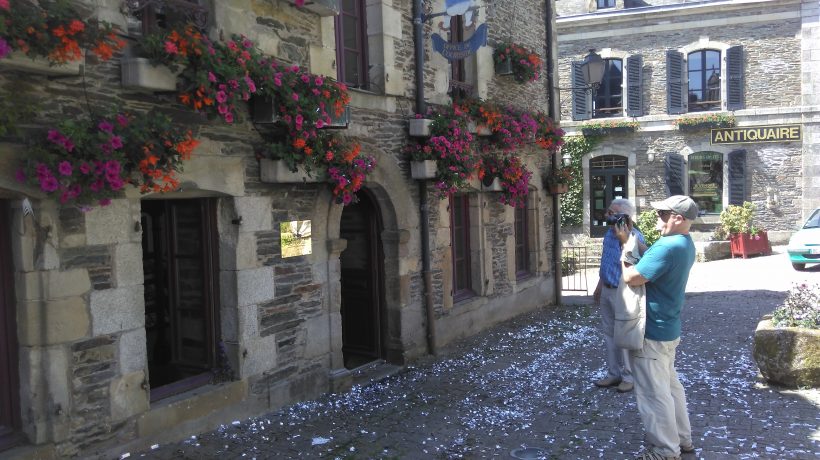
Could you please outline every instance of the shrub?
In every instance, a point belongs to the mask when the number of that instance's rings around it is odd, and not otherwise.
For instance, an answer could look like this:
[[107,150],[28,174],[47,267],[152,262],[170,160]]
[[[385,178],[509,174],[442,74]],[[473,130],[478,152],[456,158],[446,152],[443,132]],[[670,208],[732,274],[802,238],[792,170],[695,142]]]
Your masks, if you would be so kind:
[[636,225],[644,236],[645,242],[648,247],[655,243],[661,237],[661,233],[657,228],[657,214],[655,210],[646,210],[639,214]]
[[756,206],[750,202],[744,202],[742,206],[732,205],[727,206],[721,213],[720,218],[720,224],[724,231],[729,235],[744,233],[755,235],[762,230],[754,226],[753,222],[756,210]]
[[811,285],[803,283],[795,286],[791,289],[783,304],[773,311],[772,321],[775,326],[782,327],[800,327],[812,329],[820,329],[820,285],[816,284]]

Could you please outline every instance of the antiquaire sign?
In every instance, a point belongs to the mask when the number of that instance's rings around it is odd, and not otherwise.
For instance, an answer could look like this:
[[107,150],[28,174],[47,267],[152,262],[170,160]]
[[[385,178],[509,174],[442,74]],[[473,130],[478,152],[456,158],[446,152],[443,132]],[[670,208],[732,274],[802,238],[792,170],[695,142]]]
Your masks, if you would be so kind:
[[801,125],[797,124],[791,125],[779,125],[733,128],[720,128],[711,130],[711,144],[736,144],[749,143],[772,142],[792,142],[801,140]]

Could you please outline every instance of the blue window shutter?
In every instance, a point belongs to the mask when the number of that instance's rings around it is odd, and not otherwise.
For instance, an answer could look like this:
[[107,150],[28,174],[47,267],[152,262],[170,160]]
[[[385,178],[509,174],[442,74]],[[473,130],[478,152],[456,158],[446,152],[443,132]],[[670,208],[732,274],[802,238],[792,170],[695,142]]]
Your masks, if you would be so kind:
[[727,109],[731,111],[743,109],[745,105],[744,96],[744,72],[743,51],[742,46],[733,46],[728,49],[726,53],[726,69],[728,77],[727,82]]
[[666,156],[664,166],[665,164],[665,179],[668,196],[684,194],[684,183],[683,185],[685,165],[683,157],[681,154],[669,152]]
[[626,115],[632,117],[639,117],[643,115],[643,80],[642,75],[643,61],[641,55],[634,55],[627,58],[626,62],[627,72],[627,106]]
[[592,104],[590,92],[586,89],[587,85],[584,78],[581,68],[582,62],[577,61],[572,63],[572,85],[574,89],[572,91],[572,118],[577,121],[590,119],[592,115]]
[[686,113],[687,109],[686,105],[688,89],[688,82],[686,74],[684,71],[684,63],[683,54],[674,50],[667,50],[666,56],[667,72],[667,108],[668,114],[677,114]]
[[746,198],[746,150],[736,150],[729,153],[728,159],[729,205],[742,205]]

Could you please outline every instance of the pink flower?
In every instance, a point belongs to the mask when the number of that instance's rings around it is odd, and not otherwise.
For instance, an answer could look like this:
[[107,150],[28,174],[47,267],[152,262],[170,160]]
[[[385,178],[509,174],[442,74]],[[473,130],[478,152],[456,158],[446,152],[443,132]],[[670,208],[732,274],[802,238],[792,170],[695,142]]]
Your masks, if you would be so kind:
[[230,112],[229,112],[224,115],[224,119],[227,123],[231,123],[234,121],[234,117],[232,113]]
[[9,0],[0,0],[0,9],[5,9],[3,10],[10,11]]
[[226,92],[224,91],[218,91],[216,96],[216,100],[221,104],[226,102],[228,98]]
[[79,167],[79,169],[81,173],[86,175],[90,173],[91,169],[90,165],[87,163],[83,162]]
[[243,41],[242,42],[244,48],[249,49],[253,47],[253,43],[252,41],[248,39],[243,37]]
[[113,131],[113,126],[110,122],[103,120],[105,121],[101,121],[98,125],[99,130],[108,133],[112,133]]
[[248,88],[251,93],[255,93],[257,89],[255,84],[253,80],[248,76],[245,76],[245,81]]
[[319,129],[323,128],[324,124],[325,124],[323,120],[320,119],[316,121],[316,128],[320,128]]
[[105,183],[101,180],[103,179],[99,179],[89,184],[89,188],[90,188],[92,192],[98,192],[103,189]]
[[294,101],[298,101],[299,100],[299,96],[296,92],[292,93],[292,98]]
[[174,55],[178,54],[178,48],[176,44],[170,41],[166,41],[164,44],[164,48],[165,52],[169,54]]
[[59,184],[57,180],[54,176],[48,175],[50,176],[40,178],[40,185],[42,190],[46,192],[52,192],[58,189]]
[[238,84],[237,80],[229,80],[229,82],[228,83],[231,88],[231,89],[235,90],[239,88],[239,82]]
[[317,76],[314,81],[315,85],[318,86],[322,86],[324,82],[322,77],[318,76]]
[[222,115],[226,114],[229,110],[227,105],[221,104],[219,105],[218,106],[218,112],[221,116]]
[[300,78],[304,84],[305,82],[307,85],[310,81],[310,77],[306,74],[302,74]]
[[67,161],[63,161],[58,164],[58,171],[61,175],[66,176],[70,176],[72,173],[73,169],[71,164]]
[[117,149],[122,148],[123,144],[122,139],[120,136],[114,136],[113,135],[110,141],[110,145],[115,149]]
[[129,120],[126,116],[122,114],[118,114],[116,117],[117,122],[121,127],[125,127],[129,124]]
[[217,79],[214,73],[210,71],[208,73],[208,80],[213,83],[214,83],[218,80]]
[[232,51],[236,51],[238,48],[238,47],[235,42],[231,41],[230,40],[227,44],[228,48]]
[[304,6],[305,0],[294,0],[295,6],[296,6],[300,8]]
[[[0,59],[4,58],[9,54],[11,53],[12,49],[4,39],[0,38]],[[1,1],[8,1],[6,0],[0,0]]]
[[111,204],[111,199],[109,198],[104,198],[100,200],[99,201],[99,205],[103,207],[107,206]]
[[116,178],[108,178],[109,185],[112,190],[119,190],[124,186],[124,182],[118,177],[114,177]]

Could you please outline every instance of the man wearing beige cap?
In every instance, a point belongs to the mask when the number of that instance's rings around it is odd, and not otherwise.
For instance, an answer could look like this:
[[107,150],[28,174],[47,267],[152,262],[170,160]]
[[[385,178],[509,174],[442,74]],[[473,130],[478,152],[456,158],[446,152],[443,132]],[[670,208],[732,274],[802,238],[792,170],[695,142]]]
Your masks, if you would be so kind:
[[[623,279],[630,286],[646,285],[647,315],[643,349],[631,351],[631,358],[637,404],[645,430],[647,444],[643,453],[636,458],[650,460],[679,459],[681,454],[694,452],[684,389],[679,380],[674,366],[676,350],[681,335],[681,311],[690,270],[695,260],[695,248],[688,231],[698,215],[698,207],[692,199],[686,196],[674,195],[663,201],[651,203],[658,213],[657,225],[662,237],[650,247],[635,266],[623,266]],[[617,236],[624,244],[627,240],[628,233],[619,230]]]

